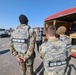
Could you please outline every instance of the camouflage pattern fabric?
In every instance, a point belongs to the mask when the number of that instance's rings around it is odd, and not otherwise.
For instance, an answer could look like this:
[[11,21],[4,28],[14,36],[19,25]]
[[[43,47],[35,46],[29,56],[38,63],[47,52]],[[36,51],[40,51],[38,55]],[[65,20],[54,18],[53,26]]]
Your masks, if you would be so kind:
[[66,75],[64,73],[58,74],[56,74],[50,73],[44,70],[44,75]]
[[[9,47],[11,52],[14,56],[18,56],[19,55],[27,59],[30,57],[31,57],[32,53],[33,55],[35,45],[35,41],[34,41],[36,37],[36,34],[32,28],[30,28],[29,31],[30,36],[29,41],[29,45],[28,49],[26,53],[22,53],[17,51],[16,50],[14,47],[12,39],[12,37],[11,35],[10,42],[10,46]],[[24,25],[24,24],[17,27],[18,28],[25,26]]]
[[[27,61],[23,63],[19,63],[20,67],[20,74],[23,75],[33,75],[33,61],[35,60],[27,60]],[[30,65],[25,64],[28,62],[32,62],[32,64]]]
[[27,51],[29,43],[29,28],[31,28],[27,25],[24,26],[20,28],[17,28],[14,32],[13,30],[12,37],[13,45],[16,51],[18,52],[25,53]]
[[[17,58],[19,56],[25,58],[27,60],[23,63],[19,63],[20,67],[20,71],[21,75],[33,75],[32,72],[33,74],[33,69],[34,55],[34,51],[35,45],[35,41],[34,41],[36,37],[36,35],[33,29],[31,27],[29,30],[29,45],[27,51],[24,53],[22,53],[16,50],[14,47],[12,39],[12,35],[10,39],[10,50],[13,55]],[[23,24],[17,27],[18,28],[22,28],[26,25]],[[29,73],[28,74],[28,72],[29,72]]]
[[59,65],[55,66],[56,65],[49,67],[49,61],[53,62],[62,61],[63,61],[67,58],[66,53],[67,52],[66,49],[66,44],[60,40],[56,39],[57,40],[52,40],[54,41],[49,40],[46,42],[45,42],[41,45],[40,52],[41,56],[43,57],[43,61],[45,70],[46,73],[47,71],[47,75],[49,75],[60,74],[58,75],[64,74],[65,69],[66,67],[66,63],[63,65],[61,65],[57,66]]
[[65,35],[61,36],[60,35],[60,39],[65,42],[63,43],[66,43],[67,47],[67,56],[68,58],[71,54],[72,47],[71,42],[69,36]]

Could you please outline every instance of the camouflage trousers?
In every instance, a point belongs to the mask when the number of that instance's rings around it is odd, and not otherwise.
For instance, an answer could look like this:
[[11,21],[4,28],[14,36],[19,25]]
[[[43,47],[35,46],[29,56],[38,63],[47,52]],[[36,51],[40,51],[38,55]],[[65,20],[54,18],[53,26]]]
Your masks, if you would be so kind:
[[19,63],[20,69],[20,75],[33,75],[33,61],[31,65],[28,65],[27,62],[23,62],[25,63]]

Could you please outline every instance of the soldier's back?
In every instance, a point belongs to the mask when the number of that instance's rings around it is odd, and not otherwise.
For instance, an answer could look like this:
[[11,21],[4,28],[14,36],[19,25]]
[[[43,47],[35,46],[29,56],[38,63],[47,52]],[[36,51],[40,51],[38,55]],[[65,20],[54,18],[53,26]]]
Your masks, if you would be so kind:
[[60,38],[67,46],[67,56],[68,58],[71,54],[72,45],[70,39],[70,37],[66,35],[62,35],[64,36],[60,36]]
[[[44,62],[43,60],[45,69],[49,74],[56,74],[56,73],[60,74],[64,73],[64,69],[66,68],[66,60],[65,62],[66,56],[66,46],[64,42],[60,40],[56,39],[55,41],[49,41],[43,44],[46,49],[46,51],[44,57]],[[63,63],[64,63],[64,64],[63,65]]]

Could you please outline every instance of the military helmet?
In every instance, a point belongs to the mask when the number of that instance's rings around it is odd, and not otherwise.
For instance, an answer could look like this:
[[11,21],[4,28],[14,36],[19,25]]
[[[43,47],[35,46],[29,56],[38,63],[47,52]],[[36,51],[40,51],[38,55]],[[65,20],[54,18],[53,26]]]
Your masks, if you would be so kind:
[[22,13],[19,17],[19,20],[21,24],[24,24],[28,23],[28,18],[24,15]]

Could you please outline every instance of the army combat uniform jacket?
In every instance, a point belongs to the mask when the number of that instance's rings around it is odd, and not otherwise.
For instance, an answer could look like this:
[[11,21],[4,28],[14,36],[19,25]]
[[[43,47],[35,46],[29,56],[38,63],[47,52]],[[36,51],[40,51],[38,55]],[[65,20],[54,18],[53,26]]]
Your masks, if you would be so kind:
[[[29,46],[26,52],[25,53],[21,53],[16,51],[13,45],[12,37],[11,35],[10,42],[10,50],[12,54],[16,57],[18,57],[19,56],[24,58],[28,60],[29,59],[33,60],[34,58],[34,51],[35,45],[35,41],[34,41],[36,37],[36,35],[33,29],[31,28],[29,28],[29,36],[30,34],[29,42]],[[26,25],[25,24],[21,24],[21,25],[16,28],[18,29],[22,27]],[[31,62],[27,62],[27,65],[31,65],[32,63]]]
[[61,36],[60,35],[60,39],[68,46],[69,46],[67,50],[67,56],[68,58],[71,54],[72,46],[69,36],[65,35]]
[[[43,43],[40,48],[39,52],[40,52],[42,59],[43,57],[44,69],[44,75],[64,75],[64,72],[66,67],[66,63],[65,62],[67,61],[65,59],[67,58],[66,51],[67,53],[66,48],[67,48],[66,44],[62,41],[56,38],[56,39],[49,40]],[[51,48],[54,46],[60,46],[60,50],[58,47],[58,50],[55,50]],[[49,65],[49,59],[52,64],[51,63],[51,67],[47,66]],[[61,65],[60,65],[56,65],[58,61],[58,64],[59,64],[59,61],[60,63]],[[46,51],[48,53],[46,56]],[[66,61],[64,62],[63,61],[64,59]],[[61,63],[65,63],[64,65],[62,64]],[[59,56],[61,55],[62,57]],[[52,43],[52,47],[51,45]],[[60,61],[58,60],[62,60]],[[61,47],[62,47],[62,48],[61,49]],[[54,53],[54,51],[55,51],[55,52]],[[57,51],[57,52],[56,53],[56,51]],[[62,53],[63,54],[61,54],[61,53]],[[56,55],[55,56],[55,54],[56,54]]]

